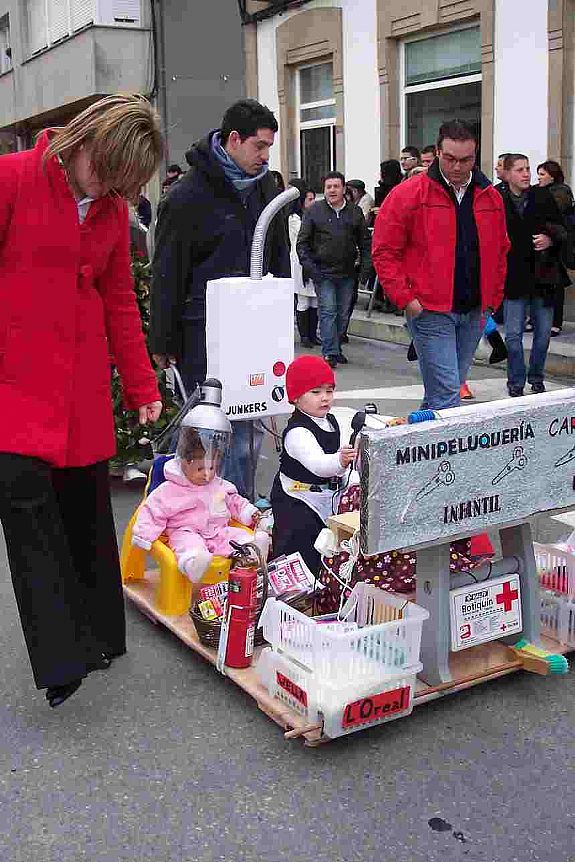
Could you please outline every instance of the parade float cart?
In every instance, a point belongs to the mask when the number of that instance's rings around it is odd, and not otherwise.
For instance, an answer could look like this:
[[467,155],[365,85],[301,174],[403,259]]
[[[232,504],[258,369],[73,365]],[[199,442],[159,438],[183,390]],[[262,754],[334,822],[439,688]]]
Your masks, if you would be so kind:
[[[566,670],[562,654],[575,647],[575,608],[572,595],[565,596],[565,560],[559,565],[562,587],[549,580],[541,593],[531,533],[531,522],[536,516],[575,508],[575,389],[442,411],[429,421],[380,429],[365,429],[360,437],[362,511],[331,517],[330,527],[340,540],[359,535],[362,553],[369,555],[407,548],[417,553],[417,589],[406,615],[406,599],[376,590],[382,601],[373,601],[373,587],[359,584],[356,619],[370,622],[360,643],[352,631],[339,636],[323,634],[313,619],[275,603],[264,617],[264,632],[271,646],[255,649],[253,666],[244,670],[225,669],[226,675],[252,697],[260,708],[292,737],[302,737],[310,745],[410,713],[413,707],[523,669],[543,675]],[[158,610],[159,573],[151,571],[125,581],[125,593],[152,621],[164,624],[193,650],[215,665],[217,653],[201,644],[186,608]],[[485,531],[500,540],[500,553],[462,584],[460,575],[449,574],[449,542]],[[388,665],[379,680],[366,676],[364,689],[353,685],[341,694],[333,680],[342,675],[353,681],[362,670],[349,662],[375,657],[380,662],[384,646],[396,664],[396,675]],[[553,640],[559,612],[571,620],[570,637]],[[324,734],[324,711],[330,703],[330,736]]]

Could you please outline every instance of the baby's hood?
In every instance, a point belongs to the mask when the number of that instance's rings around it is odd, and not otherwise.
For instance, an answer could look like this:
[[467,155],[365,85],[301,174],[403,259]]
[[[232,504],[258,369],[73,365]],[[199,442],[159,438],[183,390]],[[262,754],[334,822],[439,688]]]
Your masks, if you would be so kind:
[[176,456],[165,463],[164,470],[164,475],[166,480],[185,488],[193,487],[192,483],[187,478],[183,472],[179,458]]

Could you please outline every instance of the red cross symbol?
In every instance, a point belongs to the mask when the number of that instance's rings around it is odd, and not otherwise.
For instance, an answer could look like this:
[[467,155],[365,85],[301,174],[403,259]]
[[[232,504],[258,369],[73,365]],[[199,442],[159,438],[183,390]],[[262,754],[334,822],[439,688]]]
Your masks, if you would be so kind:
[[512,590],[509,582],[505,582],[502,586],[503,592],[496,595],[496,604],[504,604],[504,611],[507,612],[511,610],[514,601],[518,599],[519,595],[518,590]]

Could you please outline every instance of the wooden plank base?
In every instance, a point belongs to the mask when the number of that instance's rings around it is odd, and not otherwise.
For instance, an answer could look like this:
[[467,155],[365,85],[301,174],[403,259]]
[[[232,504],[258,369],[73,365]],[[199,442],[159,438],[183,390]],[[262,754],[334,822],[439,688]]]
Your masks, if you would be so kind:
[[[418,679],[413,705],[418,706],[435,699],[464,690],[479,684],[523,669],[523,663],[512,650],[500,642],[496,641],[451,654],[450,659],[450,670],[454,681],[436,686],[430,686]],[[254,699],[261,710],[284,730],[286,738],[303,738],[306,745],[315,746],[331,740],[322,735],[321,727],[312,725],[284,704],[272,697],[258,679],[253,666],[246,669],[226,668],[226,676],[239,686]],[[212,664],[216,664],[216,651],[201,644],[191,618],[187,613],[178,617],[165,616],[156,610],[154,600],[158,576],[156,572],[150,571],[143,580],[131,581],[124,585],[124,593],[153,623],[161,623],[178,637],[189,647]],[[543,647],[554,653],[564,653],[568,650],[553,640],[542,638]],[[255,647],[254,660],[258,657],[263,647]]]

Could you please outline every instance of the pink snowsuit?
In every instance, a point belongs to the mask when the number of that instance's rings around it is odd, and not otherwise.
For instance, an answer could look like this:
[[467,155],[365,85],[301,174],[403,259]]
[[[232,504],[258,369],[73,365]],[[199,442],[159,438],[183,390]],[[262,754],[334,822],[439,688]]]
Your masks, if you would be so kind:
[[182,470],[178,457],[166,462],[164,469],[165,481],[150,494],[141,505],[133,528],[132,543],[147,550],[160,535],[166,533],[169,546],[174,550],[180,570],[196,583],[200,580],[213,555],[229,556],[233,550],[229,543],[231,539],[243,545],[251,541],[255,542],[266,558],[269,547],[269,537],[262,531],[257,531],[254,537],[243,529],[228,526],[230,517],[248,526],[258,510],[246,499],[239,495],[234,485],[216,476],[208,485],[195,485],[187,479]]

